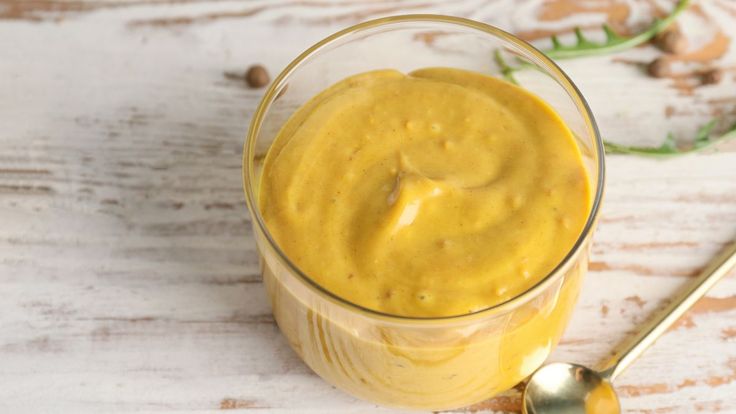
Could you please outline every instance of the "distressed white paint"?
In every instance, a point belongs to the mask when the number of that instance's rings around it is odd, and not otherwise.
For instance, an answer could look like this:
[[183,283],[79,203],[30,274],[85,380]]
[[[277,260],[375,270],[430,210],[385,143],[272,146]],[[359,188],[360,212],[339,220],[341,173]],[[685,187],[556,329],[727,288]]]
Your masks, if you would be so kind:
[[[38,22],[21,19],[0,19],[0,412],[213,412],[223,407],[273,412],[350,413],[392,412],[352,398],[330,387],[310,372],[290,350],[271,320],[260,279],[240,184],[240,151],[247,124],[261,93],[223,77],[223,73],[263,62],[274,73],[303,49],[329,33],[360,20],[405,12],[437,12],[471,17],[517,31],[546,27],[532,19],[540,1],[461,1],[296,2],[280,1],[228,1],[81,2],[94,10],[77,12],[45,11]],[[736,152],[724,145],[721,152],[662,162],[625,157],[609,157],[607,194],[589,274],[575,316],[554,358],[595,363],[660,305],[736,233]],[[736,412],[736,308],[694,314],[693,327],[674,329],[620,379],[626,413]],[[707,104],[709,99],[734,96],[733,72],[721,86],[699,89],[694,96],[680,96],[663,81],[648,80],[635,67],[614,63],[607,57],[563,63],[591,103],[605,136],[623,142],[657,143],[670,129],[685,140],[714,107],[734,115],[734,101]],[[145,24],[152,19],[200,16],[219,13],[219,19],[164,26]],[[731,277],[716,287],[710,298],[736,297],[736,281]],[[599,15],[588,14],[553,23],[562,26],[580,21],[602,22]],[[650,59],[654,51],[646,48],[625,53],[631,59]],[[668,104],[691,113],[666,119],[663,107]],[[736,17],[721,13],[718,18],[733,31]],[[638,13],[646,10],[646,2],[631,2]],[[22,2],[0,0],[0,10]],[[634,13],[629,20],[634,25],[646,18]],[[263,8],[249,16],[230,15]],[[493,403],[475,408],[488,413]],[[706,11],[717,6],[702,0]]]

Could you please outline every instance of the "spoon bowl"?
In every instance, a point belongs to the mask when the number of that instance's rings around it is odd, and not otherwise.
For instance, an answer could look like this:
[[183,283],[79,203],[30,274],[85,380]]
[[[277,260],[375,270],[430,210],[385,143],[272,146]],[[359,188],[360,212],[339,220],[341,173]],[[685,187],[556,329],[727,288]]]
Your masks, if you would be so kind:
[[599,373],[582,365],[567,363],[551,363],[540,368],[532,375],[525,389],[522,408],[524,414],[620,414],[620,407],[618,398],[611,383]]

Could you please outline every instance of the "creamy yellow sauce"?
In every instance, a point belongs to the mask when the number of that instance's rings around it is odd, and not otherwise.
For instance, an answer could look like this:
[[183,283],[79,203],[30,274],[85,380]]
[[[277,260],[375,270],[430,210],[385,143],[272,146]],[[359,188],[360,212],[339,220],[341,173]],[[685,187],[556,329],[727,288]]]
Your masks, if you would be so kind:
[[592,389],[585,399],[585,414],[620,414],[621,412],[620,404],[613,388],[610,384],[606,385],[600,385]]
[[449,68],[420,69],[407,75],[391,70],[368,72],[341,81],[313,98],[293,115],[279,133],[266,158],[260,187],[260,208],[268,229],[282,250],[303,272],[337,296],[371,309],[402,316],[446,316],[464,314],[498,304],[530,288],[551,271],[569,251],[582,230],[590,208],[590,188],[581,156],[569,129],[546,103],[523,89],[485,75]]

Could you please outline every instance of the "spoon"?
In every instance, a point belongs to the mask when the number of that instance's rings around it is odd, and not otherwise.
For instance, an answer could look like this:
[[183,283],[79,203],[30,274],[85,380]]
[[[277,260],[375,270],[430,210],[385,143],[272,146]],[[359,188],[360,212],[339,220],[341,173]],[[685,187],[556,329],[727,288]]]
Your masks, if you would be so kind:
[[566,363],[550,363],[540,368],[531,375],[523,392],[522,407],[524,414],[617,414],[621,412],[617,395],[611,382],[650,346],[710,289],[736,265],[736,243],[733,243],[706,267],[692,284],[685,290],[635,336],[631,339],[598,371],[578,364]]

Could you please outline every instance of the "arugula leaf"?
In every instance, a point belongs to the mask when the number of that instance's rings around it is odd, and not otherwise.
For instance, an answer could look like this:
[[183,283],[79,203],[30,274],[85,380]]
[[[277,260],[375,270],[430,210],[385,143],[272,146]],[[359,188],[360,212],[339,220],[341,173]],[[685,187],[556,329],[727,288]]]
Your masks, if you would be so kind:
[[[588,40],[580,27],[574,27],[575,39],[575,43],[570,45],[563,44],[556,35],[551,35],[552,49],[541,51],[552,59],[570,59],[579,57],[601,55],[618,52],[635,47],[650,40],[659,33],[666,29],[690,4],[690,0],[679,0],[670,13],[662,19],[654,19],[651,25],[645,30],[633,36],[623,36],[618,34],[607,23],[601,26],[607,38],[602,43]],[[504,61],[500,51],[497,48],[494,52],[494,59],[501,69],[501,73],[505,79],[514,84],[519,84],[514,77],[514,73],[524,69],[536,67],[520,58],[516,58],[520,66],[511,66]]]
[[[565,59],[613,53],[632,48],[652,39],[655,35],[664,30],[687,8],[691,0],[679,0],[671,12],[662,19],[655,19],[647,29],[635,35],[628,37],[617,34],[609,25],[603,23],[602,28],[606,36],[606,41],[599,43],[587,39],[579,26],[574,28],[576,40],[575,44],[567,45],[563,44],[556,35],[551,35],[552,49],[542,51],[551,59]],[[500,52],[497,48],[494,52],[494,59],[501,70],[501,74],[507,81],[519,85],[518,81],[514,78],[514,73],[524,69],[537,67],[522,59],[517,57],[518,66],[510,66],[503,58]]]
[[668,134],[663,144],[658,147],[648,147],[626,146],[604,141],[604,145],[607,153],[612,154],[628,154],[644,156],[664,158],[700,152],[717,144],[736,138],[736,123],[729,128],[725,133],[720,136],[712,137],[711,133],[718,119],[714,119],[699,128],[691,146],[686,148],[677,147],[673,134]]
[[691,0],[679,0],[675,7],[668,15],[661,19],[655,19],[647,29],[633,36],[623,36],[616,33],[611,27],[606,24],[602,25],[602,29],[606,35],[606,39],[602,42],[595,42],[587,39],[579,27],[575,27],[574,31],[576,38],[576,42],[570,45],[562,44],[556,35],[551,36],[552,48],[548,50],[542,51],[549,57],[555,59],[566,59],[580,57],[614,53],[635,47],[648,41],[656,35],[667,28],[689,4]]
[[717,119],[713,119],[708,123],[699,128],[694,139],[693,144],[694,147],[698,148],[709,145],[710,140],[710,134],[712,130],[715,127]]
[[[614,53],[635,47],[651,39],[656,35],[664,30],[688,7],[690,0],[679,0],[671,12],[662,19],[655,19],[647,29],[633,36],[624,36],[617,34],[607,23],[601,26],[607,38],[602,42],[595,42],[587,39],[579,26],[574,28],[576,43],[569,45],[563,44],[556,35],[551,36],[552,48],[542,52],[552,59],[565,59]],[[674,136],[669,132],[663,143],[657,147],[644,147],[620,145],[604,140],[605,151],[610,154],[629,154],[643,156],[665,158],[699,152],[720,143],[736,138],[736,123],[727,130],[722,136],[712,137],[711,133],[717,123],[717,119],[713,119],[698,129],[690,147],[682,148],[677,146]],[[520,85],[513,73],[526,69],[537,67],[517,57],[518,66],[510,66],[503,57],[501,52],[498,48],[494,53],[494,59],[500,70],[502,76],[508,81],[514,84]]]
[[519,85],[519,82],[514,77],[513,73],[521,69],[519,68],[511,67],[505,60],[502,55],[500,49],[496,49],[494,52],[494,60],[498,66],[500,70],[502,75],[507,81],[516,85]]

